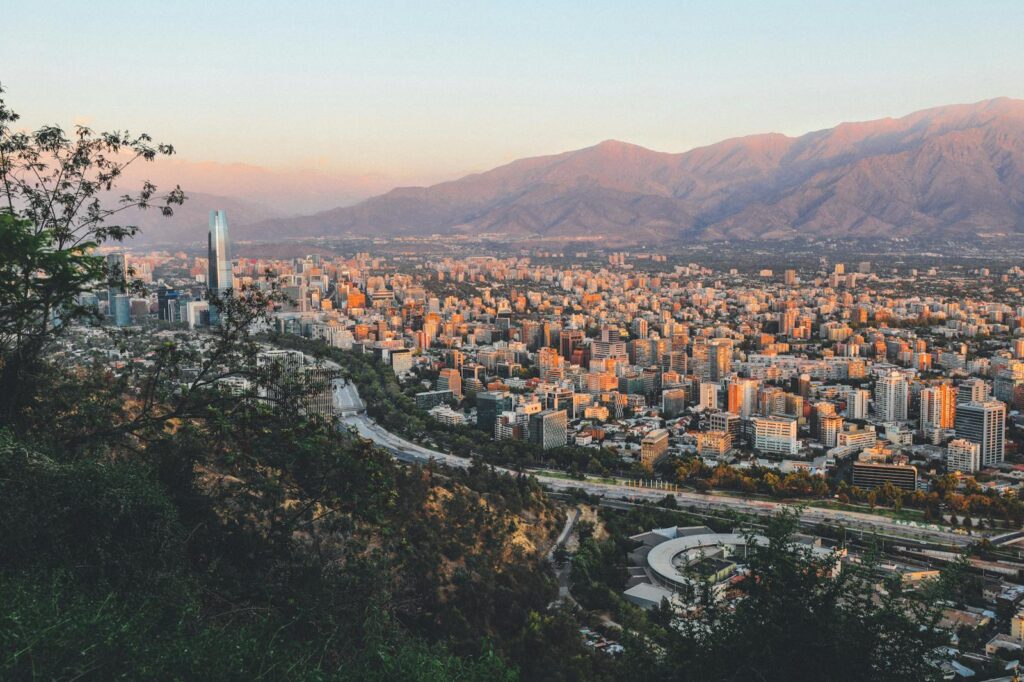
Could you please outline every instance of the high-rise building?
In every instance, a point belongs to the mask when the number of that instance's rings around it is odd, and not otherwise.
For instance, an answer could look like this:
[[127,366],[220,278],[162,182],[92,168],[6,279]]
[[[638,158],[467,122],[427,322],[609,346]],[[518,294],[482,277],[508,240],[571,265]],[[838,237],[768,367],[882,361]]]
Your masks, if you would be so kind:
[[309,414],[314,414],[326,419],[332,418],[336,413],[334,398],[334,390],[336,381],[340,379],[340,370],[316,365],[304,367],[303,377],[307,394],[304,399],[303,409]]
[[708,362],[711,381],[719,382],[731,371],[732,363],[733,344],[731,339],[722,339],[713,339],[708,346]]
[[725,433],[729,440],[730,447],[739,443],[742,429],[741,418],[736,414],[729,412],[718,412],[710,415],[709,426],[711,431],[719,431]]
[[883,421],[907,421],[908,393],[909,388],[906,378],[900,373],[896,371],[891,371],[886,375],[878,380],[875,387],[874,404],[876,417]]
[[686,405],[686,389],[678,388],[673,389],[667,389],[662,392],[662,415],[667,419],[678,417],[684,413]]
[[108,291],[108,304],[109,314],[115,325],[120,327],[127,326],[131,323],[130,314],[130,299],[127,295],[125,286],[127,275],[127,267],[125,253],[115,253],[106,255]]
[[847,392],[845,417],[851,419],[863,420],[867,418],[868,414],[869,391],[862,389],[853,389]]
[[439,373],[436,388],[440,391],[446,390],[450,391],[456,396],[462,398],[462,386],[461,375],[457,369],[449,368],[442,368]]
[[760,452],[793,455],[797,454],[799,450],[799,443],[797,439],[797,420],[780,417],[754,417],[752,421],[754,429],[754,448]]
[[[210,221],[208,237],[208,272],[207,285],[211,292],[221,297],[227,294],[233,287],[232,263],[226,213],[221,210],[215,210],[210,212]],[[211,325],[219,321],[219,314],[215,306],[210,306]]]
[[567,412],[563,410],[552,410],[548,409],[529,416],[529,435],[531,442],[541,446],[545,450],[566,445],[568,432],[567,421]]
[[839,434],[843,431],[844,421],[842,417],[834,414],[822,416],[819,421],[819,440],[828,450],[837,446]]
[[596,360],[605,359],[628,358],[627,346],[626,342],[622,341],[620,330],[616,327],[607,326],[602,328],[600,339],[595,339],[592,343],[592,350],[591,357]]
[[980,402],[987,400],[990,394],[990,390],[988,385],[983,379],[977,378],[972,378],[960,384],[957,394],[957,403]]
[[578,346],[582,345],[584,338],[584,331],[576,329],[562,329],[559,338],[559,347],[560,353],[565,360],[572,361],[573,352]]
[[651,468],[666,455],[669,445],[669,432],[665,429],[657,429],[645,434],[641,441],[641,464],[645,467],[649,469]]
[[486,432],[493,435],[495,431],[495,425],[500,414],[506,411],[511,411],[513,407],[513,398],[509,393],[500,391],[479,392],[476,397],[477,413],[477,426]]
[[927,388],[921,391],[920,398],[920,427],[925,436],[935,443],[939,442],[942,432],[953,428],[956,414],[956,392],[949,383]]
[[963,438],[957,438],[947,443],[947,468],[951,471],[959,471],[967,473],[973,473],[979,470],[981,465],[981,458],[980,445]]
[[411,350],[406,348],[394,349],[389,352],[389,361],[393,371],[396,375],[400,376],[411,371],[413,364],[413,359]]
[[106,256],[107,277],[108,287],[108,302],[112,302],[113,295],[126,293],[125,286],[128,274],[127,270],[126,257],[124,253],[113,253]]
[[121,293],[117,293],[112,296],[110,307],[112,317],[115,325],[119,327],[123,327],[128,326],[131,322],[130,299],[128,295]]
[[988,400],[981,402],[969,402],[958,405],[955,420],[956,437],[966,439],[980,446],[981,466],[988,466],[1003,463],[1005,451],[1005,432],[1006,404],[996,400]]
[[699,405],[706,410],[718,410],[718,400],[719,384],[708,382],[701,382],[699,392]]

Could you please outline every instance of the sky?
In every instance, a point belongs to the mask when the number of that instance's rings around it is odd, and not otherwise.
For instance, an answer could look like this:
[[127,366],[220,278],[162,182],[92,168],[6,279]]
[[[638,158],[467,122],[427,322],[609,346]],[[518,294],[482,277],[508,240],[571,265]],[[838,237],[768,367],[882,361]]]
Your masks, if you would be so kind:
[[65,2],[5,2],[0,29],[0,83],[26,125],[83,122],[99,129],[128,128],[174,144],[181,160],[317,171],[339,177],[372,175],[397,184],[425,183],[487,169],[521,157],[555,153],[615,138],[662,151],[678,152],[731,137],[771,131],[795,135],[849,121],[896,116],[932,106],[1006,96],[1024,98],[1024,2],[1012,1],[719,2],[688,0],[637,2],[570,1],[458,2],[183,0],[168,3],[104,0]]

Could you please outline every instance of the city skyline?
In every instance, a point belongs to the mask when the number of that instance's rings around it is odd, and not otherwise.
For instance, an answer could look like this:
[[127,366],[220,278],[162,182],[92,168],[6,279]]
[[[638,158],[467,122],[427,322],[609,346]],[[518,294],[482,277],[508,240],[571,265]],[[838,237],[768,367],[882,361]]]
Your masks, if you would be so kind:
[[0,679],[371,680],[494,682],[760,679],[764,682],[1019,679],[1024,658],[1024,144],[1024,4],[949,0],[899,2],[548,3],[183,1],[168,4],[57,1],[45,7],[5,7],[0,53],[0,644]]

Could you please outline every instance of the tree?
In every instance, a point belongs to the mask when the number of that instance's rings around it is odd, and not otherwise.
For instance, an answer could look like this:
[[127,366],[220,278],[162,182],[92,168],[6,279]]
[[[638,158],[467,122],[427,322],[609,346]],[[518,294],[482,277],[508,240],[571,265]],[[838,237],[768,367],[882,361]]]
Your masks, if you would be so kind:
[[885,593],[875,592],[877,556],[868,555],[864,565],[844,565],[836,576],[838,554],[818,555],[793,541],[797,528],[796,512],[783,512],[772,519],[760,540],[748,534],[745,563],[749,572],[737,586],[741,596],[730,604],[716,599],[711,585],[698,587],[694,609],[676,615],[671,626],[631,643],[640,658],[655,655],[650,646],[665,652],[659,678],[713,680],[757,679],[762,680],[818,680],[825,676],[832,680],[921,680],[940,679],[938,647],[944,644],[948,635],[938,630],[939,601],[958,580],[954,573],[924,588],[921,594],[905,594],[898,580],[887,584]]
[[108,241],[120,241],[137,233],[138,227],[107,222],[125,210],[156,207],[166,216],[186,198],[179,186],[160,196],[155,186],[146,181],[138,192],[116,196],[112,194],[125,169],[135,163],[174,153],[172,146],[153,143],[150,135],[117,131],[98,133],[79,125],[71,136],[58,126],[44,126],[28,134],[12,128],[20,117],[6,105],[0,87],[0,215],[0,244],[4,257],[0,287],[0,424],[13,422],[30,397],[28,389],[38,383],[39,361],[50,340],[69,324],[90,312],[75,303],[75,296],[108,276],[122,283],[127,273],[108,272],[102,261],[90,255],[93,249]]

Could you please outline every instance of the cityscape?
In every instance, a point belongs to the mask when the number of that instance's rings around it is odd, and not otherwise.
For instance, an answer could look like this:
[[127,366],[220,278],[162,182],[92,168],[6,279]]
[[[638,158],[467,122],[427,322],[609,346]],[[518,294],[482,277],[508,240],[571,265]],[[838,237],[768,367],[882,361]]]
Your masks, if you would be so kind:
[[[163,35],[131,36],[110,51],[116,82],[95,80],[94,54],[55,75],[42,73],[68,49],[55,44],[36,66],[4,56],[0,108],[0,680],[713,680],[1020,680],[1024,648],[1024,114],[1013,3],[886,7],[651,7],[421,7],[200,7],[218,36],[171,11]],[[92,10],[64,6],[54,29],[70,37],[115,10],[134,23],[142,9],[111,0]],[[138,127],[179,135],[183,148],[157,141]],[[34,50],[21,35],[12,54]]]

